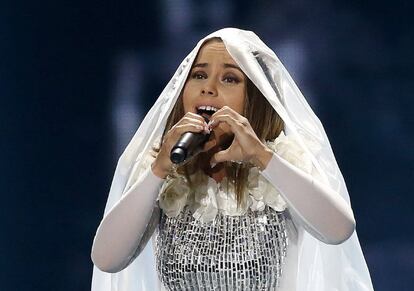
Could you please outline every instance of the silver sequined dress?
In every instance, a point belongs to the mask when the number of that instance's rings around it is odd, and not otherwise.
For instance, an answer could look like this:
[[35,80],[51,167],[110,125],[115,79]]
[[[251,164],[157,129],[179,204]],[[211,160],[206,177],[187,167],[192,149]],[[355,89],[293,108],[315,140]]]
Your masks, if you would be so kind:
[[278,212],[267,206],[261,211],[254,211],[248,210],[246,214],[241,216],[233,216],[225,215],[219,212],[213,221],[204,223],[194,218],[188,206],[176,217],[168,217],[162,212],[156,235],[156,262],[159,278],[167,290],[276,290],[282,274],[282,267],[286,253],[288,241],[284,212]]

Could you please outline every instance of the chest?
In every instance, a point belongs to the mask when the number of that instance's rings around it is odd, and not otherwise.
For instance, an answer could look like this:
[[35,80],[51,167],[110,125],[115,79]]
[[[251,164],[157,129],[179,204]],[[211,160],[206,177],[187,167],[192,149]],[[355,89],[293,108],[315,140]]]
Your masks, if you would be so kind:
[[275,289],[282,274],[283,263],[286,256],[288,240],[284,213],[275,211],[268,207],[261,211],[249,211],[243,216],[230,216],[219,213],[214,220],[208,223],[203,223],[193,218],[191,211],[187,207],[176,217],[167,217],[163,213],[157,230],[156,247],[156,262],[158,275],[166,288],[170,290],[196,290],[200,288],[207,290],[225,289],[236,290],[263,290]]

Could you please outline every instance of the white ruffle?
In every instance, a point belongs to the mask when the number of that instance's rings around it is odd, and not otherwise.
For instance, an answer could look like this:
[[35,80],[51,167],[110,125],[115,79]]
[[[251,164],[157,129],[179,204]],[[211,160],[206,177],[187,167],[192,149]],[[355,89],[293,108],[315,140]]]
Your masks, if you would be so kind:
[[182,210],[187,203],[189,192],[190,194],[190,187],[188,186],[187,179],[183,176],[179,176],[173,179],[167,179],[164,183],[160,191],[159,200],[159,205],[161,209],[165,212],[168,217],[174,217],[178,215]]
[[[227,183],[226,176],[219,184],[213,179],[203,174],[201,179],[196,173],[191,178],[195,182],[196,188],[192,190],[188,185],[187,180],[184,176],[179,175],[173,178],[168,178],[161,189],[159,197],[159,204],[167,216],[172,217],[176,216],[181,212],[185,205],[189,205],[193,213],[193,217],[203,222],[208,222],[213,221],[219,211],[225,215],[234,216],[244,215],[249,208],[253,211],[261,211],[267,205],[277,211],[282,211],[286,209],[287,205],[280,193],[276,188],[263,177],[257,167],[252,167],[249,172],[247,187],[246,187],[241,206],[237,208],[237,202],[234,188],[231,183]],[[270,149],[293,165],[308,173],[312,173],[312,163],[310,158],[293,137],[284,135],[283,130],[280,135],[273,141],[265,142]]]
[[309,156],[305,151],[299,144],[299,143],[293,135],[286,136],[283,131],[282,131],[278,137],[273,141],[267,141],[267,146],[284,159],[293,165],[297,167],[307,173],[312,173],[312,164],[311,160]]

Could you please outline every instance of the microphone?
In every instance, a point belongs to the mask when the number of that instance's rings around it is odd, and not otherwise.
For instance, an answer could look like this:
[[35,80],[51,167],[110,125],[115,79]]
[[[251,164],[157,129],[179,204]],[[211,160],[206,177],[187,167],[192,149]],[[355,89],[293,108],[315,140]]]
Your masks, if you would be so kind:
[[[180,138],[177,142],[172,149],[170,153],[170,160],[175,164],[179,164],[198,153],[202,148],[209,138],[211,133],[207,134],[196,132],[185,132]],[[207,123],[209,121],[207,117],[203,116],[203,117]]]

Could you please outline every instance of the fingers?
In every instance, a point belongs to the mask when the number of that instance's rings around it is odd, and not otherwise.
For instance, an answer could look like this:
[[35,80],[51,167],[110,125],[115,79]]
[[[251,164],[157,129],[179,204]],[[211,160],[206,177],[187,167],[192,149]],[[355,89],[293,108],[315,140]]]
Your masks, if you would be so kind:
[[210,164],[214,164],[226,161],[237,161],[241,162],[250,160],[251,156],[255,154],[255,149],[258,141],[260,142],[256,135],[247,118],[230,108],[225,106],[212,115],[209,125],[212,130],[221,123],[226,123],[234,134],[234,138],[232,144],[226,150],[216,153],[212,158]]
[[194,114],[193,115],[187,114],[186,113],[176,124],[176,125],[191,124],[197,124],[204,127],[206,124],[206,123],[202,117],[198,115]]
[[189,112],[187,112],[184,116],[183,118],[187,118],[196,119],[202,122],[203,123],[205,123],[205,121],[203,117],[195,113]]
[[173,133],[174,136],[181,136],[183,133],[188,132],[201,132],[205,129],[203,125],[198,124],[194,124],[186,123],[188,124],[183,124],[174,126]]
[[203,118],[199,115],[195,114],[196,113],[187,112],[170,130],[170,132],[173,132],[180,135],[187,131],[195,132],[199,132],[203,130],[204,129],[207,133],[207,124]]
[[204,132],[205,134],[210,132],[206,123],[203,117],[197,114],[191,112],[187,112],[167,133],[164,140],[164,144],[166,144],[168,149],[169,149],[175,144],[182,134],[186,132]]
[[205,131],[205,133],[209,133],[210,131],[208,126],[204,118],[201,116],[197,114],[190,112],[188,112],[182,119],[179,123],[182,122],[187,122],[192,123],[194,122],[199,124],[204,127]]
[[176,143],[181,136],[186,132],[203,132],[208,133],[210,132],[206,123],[203,117],[195,113],[187,112],[166,134],[162,142],[160,150],[155,161],[157,168],[159,168],[162,173],[168,173],[172,167],[172,163],[170,159],[170,153],[172,148]]
[[219,125],[220,123],[224,122],[228,124],[233,132],[236,134],[240,133],[241,130],[248,128],[250,128],[250,124],[246,118],[227,106],[222,107],[220,110],[213,114],[208,125],[210,129],[212,129]]

